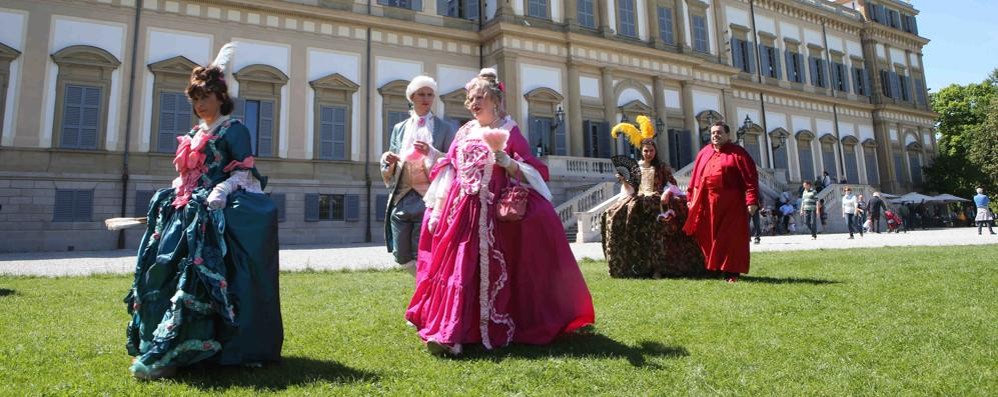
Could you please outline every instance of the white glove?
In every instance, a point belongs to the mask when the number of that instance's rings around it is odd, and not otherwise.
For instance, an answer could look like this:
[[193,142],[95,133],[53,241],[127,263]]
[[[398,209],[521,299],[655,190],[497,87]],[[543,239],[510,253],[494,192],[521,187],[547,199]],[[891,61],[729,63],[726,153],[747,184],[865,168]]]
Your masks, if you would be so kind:
[[427,225],[429,233],[434,233],[438,224],[439,224],[439,216],[431,216],[430,220],[429,220]]
[[512,163],[512,158],[505,152],[500,150],[494,152],[495,158],[497,165],[501,166],[501,167],[505,168],[509,167]]
[[239,186],[238,178],[231,176],[224,181],[221,182],[214,187],[208,197],[208,206],[210,210],[215,210],[226,207],[227,202],[227,196],[236,190]]

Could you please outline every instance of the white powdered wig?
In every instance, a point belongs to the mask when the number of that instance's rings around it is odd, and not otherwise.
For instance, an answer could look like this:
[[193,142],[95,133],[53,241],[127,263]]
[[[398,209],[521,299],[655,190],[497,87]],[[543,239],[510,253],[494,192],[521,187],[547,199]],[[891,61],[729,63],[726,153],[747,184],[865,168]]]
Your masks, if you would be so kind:
[[498,78],[498,73],[496,69],[492,68],[482,68],[479,73],[478,76],[491,76],[497,78]]
[[420,75],[413,78],[406,88],[406,97],[411,104],[413,102],[412,97],[415,93],[417,91],[422,88],[427,87],[431,88],[436,95],[437,91],[437,83],[432,77],[424,75]]

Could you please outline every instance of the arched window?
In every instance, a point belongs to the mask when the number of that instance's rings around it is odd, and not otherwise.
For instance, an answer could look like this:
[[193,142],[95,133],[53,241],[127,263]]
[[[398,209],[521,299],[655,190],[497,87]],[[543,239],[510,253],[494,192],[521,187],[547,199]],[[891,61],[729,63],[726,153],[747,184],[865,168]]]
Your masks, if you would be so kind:
[[866,183],[872,185],[879,185],[880,182],[879,177],[879,171],[876,152],[876,147],[877,145],[875,141],[871,139],[867,139],[862,143],[864,160],[867,179]]
[[98,150],[104,148],[112,73],[120,65],[120,61],[108,52],[100,48],[83,45],[77,45],[64,48],[51,56],[59,68],[56,92],[56,107],[53,136],[53,147],[69,149]]
[[775,169],[781,169],[785,171],[789,169],[788,154],[788,141],[791,135],[788,131],[781,127],[775,129],[769,133],[771,143],[773,150],[773,165]]
[[835,145],[837,140],[832,134],[825,134],[819,139],[821,152],[822,171],[827,171],[833,183],[838,181],[835,152]]
[[812,147],[811,145],[814,139],[814,134],[807,130],[802,130],[797,132],[796,137],[798,152],[798,156],[800,167],[800,171],[801,181],[813,181],[815,176]]
[[923,183],[922,172],[922,146],[917,141],[909,143],[906,147],[907,156],[910,169],[911,181],[914,186],[920,185]]
[[859,142],[857,138],[851,135],[843,138],[842,141],[842,146],[846,179],[850,183],[859,183],[859,168],[857,158],[857,149]]

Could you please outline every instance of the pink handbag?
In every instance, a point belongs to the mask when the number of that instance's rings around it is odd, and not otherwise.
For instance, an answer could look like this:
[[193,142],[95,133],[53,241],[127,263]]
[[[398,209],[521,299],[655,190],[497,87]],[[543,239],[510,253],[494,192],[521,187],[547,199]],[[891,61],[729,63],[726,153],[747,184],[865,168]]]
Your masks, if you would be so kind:
[[527,205],[527,197],[529,193],[529,189],[522,185],[522,174],[517,170],[517,178],[508,186],[503,189],[500,195],[497,207],[497,220],[505,222],[513,222],[521,220],[526,215]]

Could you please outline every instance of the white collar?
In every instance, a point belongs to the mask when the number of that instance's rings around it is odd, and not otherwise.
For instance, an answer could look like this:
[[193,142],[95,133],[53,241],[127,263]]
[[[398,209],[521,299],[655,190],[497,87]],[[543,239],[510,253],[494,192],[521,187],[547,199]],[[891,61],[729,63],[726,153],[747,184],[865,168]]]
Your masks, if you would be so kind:
[[209,133],[215,130],[218,126],[227,121],[232,117],[229,115],[220,115],[210,126],[206,125],[203,119],[199,122],[198,127],[201,131],[205,131],[205,133]]

